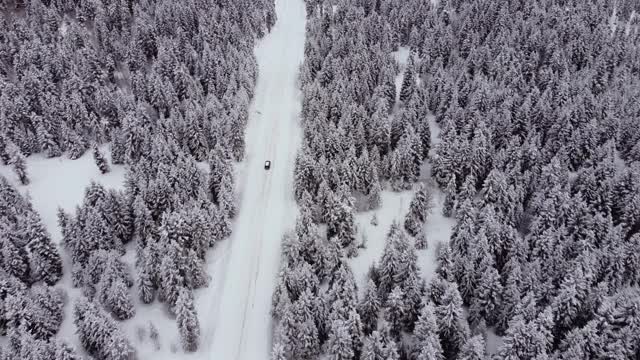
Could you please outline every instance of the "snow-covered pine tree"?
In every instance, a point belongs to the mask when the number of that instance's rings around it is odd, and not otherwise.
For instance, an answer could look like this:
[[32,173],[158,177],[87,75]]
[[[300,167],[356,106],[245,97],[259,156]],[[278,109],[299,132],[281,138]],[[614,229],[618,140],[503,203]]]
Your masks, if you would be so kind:
[[336,320],[331,325],[331,330],[329,338],[326,345],[328,357],[331,360],[351,360],[355,359],[355,351],[354,353],[352,338],[345,322],[341,320]]
[[101,152],[97,146],[98,145],[94,145],[92,151],[94,161],[95,161],[96,165],[102,174],[105,174],[110,171],[110,168],[106,159]]
[[327,237],[331,239],[334,237],[339,241],[341,246],[345,251],[348,256],[354,256],[357,254],[356,243],[356,233],[355,222],[352,205],[344,199],[342,199],[336,194],[329,192],[327,219]]
[[497,354],[493,357],[498,360],[515,359],[535,359],[539,356],[547,355],[546,349],[543,343],[544,339],[544,335],[535,328],[533,321],[528,322],[518,315],[512,321],[505,335],[503,343],[499,348]]
[[23,154],[21,153],[19,148],[12,143],[11,142],[9,147],[8,152],[11,158],[11,162],[14,171],[18,177],[19,180],[22,185],[27,185],[31,182],[28,177],[27,170],[26,160]]
[[151,262],[148,258],[148,249],[144,249],[137,265],[137,275],[136,282],[138,294],[139,299],[146,304],[152,303],[155,298],[155,288],[153,278],[151,272],[153,271]]
[[63,124],[61,128],[61,133],[62,139],[65,139],[65,149],[68,154],[68,159],[75,160],[79,158],[86,152],[87,148],[87,144],[86,140],[75,131],[65,124]]
[[8,274],[17,278],[26,283],[30,283],[29,274],[28,260],[24,251],[20,250],[9,238],[8,234],[3,233],[3,229],[0,229],[0,249],[2,257],[0,263],[4,266],[0,266]]
[[431,142],[431,132],[429,123],[427,118],[419,118],[418,128],[417,128],[421,143],[422,154],[421,155],[422,159],[427,159],[431,148],[432,147]]
[[388,337],[388,334],[384,334],[379,331],[375,331],[365,338],[361,356],[360,359],[365,360],[375,360],[379,359],[392,360],[400,360],[396,343]]
[[405,69],[403,77],[403,83],[402,81],[399,97],[400,101],[405,102],[410,99],[414,92],[416,87],[414,64],[413,56],[410,56],[409,60]]
[[384,300],[386,296],[392,289],[396,285],[395,281],[395,277],[401,266],[400,261],[402,244],[398,244],[402,241],[399,228],[397,224],[393,223],[387,236],[385,248],[380,262],[379,271],[380,276],[379,279],[379,290]]
[[382,188],[381,186],[377,168],[374,166],[372,166],[369,176],[370,182],[370,186],[368,190],[367,201],[368,206],[368,210],[373,210],[379,208],[381,204],[381,196]]
[[425,184],[421,184],[419,189],[415,194],[410,204],[409,212],[405,218],[404,227],[410,235],[415,236],[420,232],[426,220],[428,215],[432,208],[432,194],[430,189]]
[[419,359],[444,360],[443,352],[438,335],[438,325],[434,307],[431,301],[427,301],[422,308],[413,333],[414,341],[414,347],[411,352],[415,357]]
[[51,240],[39,217],[34,212],[25,217],[24,229],[25,234],[30,240],[26,247],[30,266],[32,281],[36,282],[42,280],[51,285],[57,282],[62,276],[62,260],[57,249]]
[[288,360],[284,347],[284,346],[278,343],[275,343],[272,350],[271,355],[271,359],[274,360]]
[[113,319],[106,313],[82,296],[76,300],[73,311],[74,321],[80,341],[87,352],[99,358],[123,360],[135,359],[135,351],[133,347],[123,335]]
[[185,288],[181,288],[179,294],[176,305],[176,313],[178,326],[181,338],[182,346],[185,351],[191,352],[196,351],[199,345],[200,337],[200,327],[193,301],[192,291]]
[[218,198],[219,202],[220,210],[230,218],[235,217],[237,209],[235,191],[231,174],[227,174],[222,177],[220,185],[220,190]]
[[390,162],[390,176],[392,188],[396,191],[407,190],[411,188],[412,184],[416,182],[418,178],[420,169],[420,165],[422,161],[422,154],[421,145],[418,137],[411,125],[407,125],[400,139],[396,148],[391,155]]
[[510,270],[507,276],[506,284],[503,289],[501,297],[501,305],[498,311],[496,329],[496,333],[502,336],[507,329],[512,318],[517,315],[518,308],[520,305],[521,297],[520,284],[522,281],[522,274],[520,266],[516,259],[516,263],[510,267]]
[[59,360],[81,360],[81,358],[74,349],[70,345],[65,342],[59,341],[53,342],[53,353],[54,359]]
[[45,153],[48,158],[57,157],[61,155],[61,150],[54,137],[51,133],[45,126],[42,122],[42,120],[37,120],[33,118],[41,119],[42,118],[34,114],[31,121],[37,125],[36,130],[37,138],[39,142],[42,149]]
[[111,136],[112,140],[110,147],[111,159],[113,164],[124,164],[125,162],[126,147],[125,146],[125,140],[123,132],[119,129],[114,129]]
[[402,329],[403,325],[403,320],[405,317],[406,308],[405,307],[404,294],[402,290],[399,286],[394,287],[389,295],[385,304],[385,318],[389,324],[391,330],[391,334],[394,338],[398,338]]
[[462,348],[458,356],[458,359],[463,360],[483,360],[487,358],[485,354],[485,342],[482,335],[477,335],[468,339]]
[[483,319],[486,321],[487,325],[492,326],[497,322],[498,312],[502,306],[501,297],[503,289],[498,272],[493,266],[489,266],[479,274],[479,279],[477,288],[475,288],[474,293],[469,311],[469,321],[472,326],[476,325]]
[[364,295],[358,306],[358,312],[362,321],[364,334],[367,335],[371,334],[377,327],[378,313],[381,307],[377,288],[373,280],[369,279]]
[[285,311],[288,311],[287,307],[291,305],[291,301],[289,297],[289,292],[286,287],[284,281],[284,272],[289,270],[284,269],[280,271],[279,275],[274,292],[272,297],[271,314],[275,319],[280,319],[283,315]]
[[456,357],[459,353],[462,347],[469,337],[470,333],[469,327],[463,313],[463,305],[461,296],[455,283],[447,283],[439,305],[436,308],[436,313],[438,324],[438,332],[440,337],[444,355],[447,359]]
[[[0,161],[5,165],[10,165],[11,161],[11,159],[10,155],[8,151],[8,146],[7,139],[4,135],[0,133]],[[0,115],[0,124],[4,124],[6,121],[4,118],[4,113],[3,113],[1,114]]]
[[63,321],[63,313],[67,295],[64,289],[41,285],[33,285],[30,292],[31,306],[28,311],[33,322],[31,332],[36,338],[48,340],[52,338],[58,332]]
[[126,285],[122,279],[115,279],[108,288],[106,303],[106,307],[120,320],[124,320],[132,318],[135,314],[135,309],[130,296]]
[[171,254],[166,254],[162,259],[159,271],[159,284],[158,299],[168,304],[170,309],[174,308],[179,294],[180,289],[184,286],[184,281],[182,276],[180,275],[179,270]]
[[294,176],[294,192],[297,200],[301,201],[303,192],[314,193],[318,185],[317,181],[320,179],[314,179],[314,163],[310,158],[310,156],[304,151],[300,151],[296,158]]
[[453,214],[453,210],[455,206],[456,192],[456,179],[455,174],[452,174],[447,184],[445,191],[445,197],[443,205],[443,209],[442,212],[445,217],[451,217]]
[[420,232],[416,235],[415,240],[415,248],[419,250],[423,250],[427,249],[428,245],[428,241],[427,240],[426,235],[424,232]]

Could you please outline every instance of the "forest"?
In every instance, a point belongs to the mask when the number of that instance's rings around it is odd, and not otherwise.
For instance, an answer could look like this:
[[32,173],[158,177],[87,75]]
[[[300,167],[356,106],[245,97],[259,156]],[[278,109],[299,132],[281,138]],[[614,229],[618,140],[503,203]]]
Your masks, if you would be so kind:
[[[273,293],[256,294],[271,299],[273,360],[323,359],[338,360],[501,360],[640,359],[640,39],[640,3],[634,0],[306,0],[306,43],[299,73],[302,143],[296,151],[292,193],[299,209],[294,228],[283,235],[279,269]],[[135,345],[121,328],[146,304],[161,303],[178,328],[182,352],[198,352],[204,345],[194,294],[214,281],[207,269],[207,254],[232,234],[239,211],[237,167],[246,159],[245,135],[259,72],[254,48],[278,22],[274,0],[0,0],[0,165],[11,170],[11,177],[0,175],[0,360],[139,359]],[[56,244],[29,196],[20,191],[32,182],[28,161],[37,155],[74,161],[89,153],[101,174],[125,167],[124,189],[115,190],[93,180],[74,210],[59,208],[57,218],[62,240]],[[385,235],[384,250],[376,257],[360,287],[350,264],[365,248],[355,217],[384,208],[384,193],[411,193],[410,209],[388,228],[372,226]],[[447,242],[433,242],[425,225],[436,210],[456,223]],[[427,282],[417,257],[425,248],[437,249],[437,270]],[[60,334],[64,317],[72,317],[74,334]],[[395,53],[408,50],[407,66],[399,65]],[[438,195],[445,197],[443,207],[433,205]]]
[[[272,313],[278,325],[272,359],[315,359],[322,354],[331,360],[358,359],[636,359],[640,354],[639,304],[640,226],[639,166],[640,31],[637,18],[638,4],[632,1],[438,1],[436,5],[425,1],[345,0],[336,2],[307,0],[308,31],[302,74],[304,143],[296,161],[295,194],[301,211],[294,231],[285,237],[279,283],[274,293]],[[384,251],[369,272],[366,288],[358,290],[346,258],[358,255],[354,213],[380,206],[380,189],[400,190],[417,189],[403,222],[395,222],[388,231]],[[429,244],[422,230],[434,190],[445,193],[444,214],[457,220],[448,244]],[[416,260],[416,249],[439,245],[438,274],[428,283],[422,280]],[[400,47],[410,48],[410,58],[398,89],[393,82],[398,69],[391,54]],[[488,329],[503,338],[495,355],[485,352]],[[435,186],[416,183],[424,161],[428,162]],[[439,143],[433,142],[429,121],[439,129]]]
[[[33,154],[74,159],[90,151],[101,173],[109,172],[110,165],[97,145],[109,142],[111,163],[126,165],[125,191],[110,190],[95,182],[85,189],[84,201],[71,213],[59,209],[58,222],[63,235],[61,246],[55,247],[28,199],[23,198],[3,177],[0,193],[0,284],[0,334],[10,339],[0,350],[0,358],[29,360],[80,359],[82,355],[56,338],[67,299],[64,287],[53,286],[68,273],[73,287],[80,289],[82,295],[69,304],[78,337],[86,353],[96,359],[136,359],[135,348],[121,331],[117,322],[132,318],[136,312],[135,304],[161,301],[175,317],[185,351],[194,351],[199,347],[200,325],[193,303],[193,290],[206,286],[210,278],[203,267],[206,250],[229,235],[235,210],[233,162],[244,157],[244,129],[257,75],[253,45],[276,22],[272,1],[210,1],[34,0],[0,1],[0,119],[0,159],[4,165],[11,166],[20,184],[25,185],[30,181],[26,158]],[[135,267],[131,268],[121,260],[128,246],[135,249]],[[208,164],[209,172],[198,167],[197,162]],[[70,260],[63,269],[61,255]]]

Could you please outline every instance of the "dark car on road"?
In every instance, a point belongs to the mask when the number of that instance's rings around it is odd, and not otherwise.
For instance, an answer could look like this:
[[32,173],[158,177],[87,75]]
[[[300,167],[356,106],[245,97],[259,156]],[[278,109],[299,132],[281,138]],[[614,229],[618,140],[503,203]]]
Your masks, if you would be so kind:
[[272,161],[269,160],[265,161],[264,169],[265,168],[267,170],[269,170],[271,166],[271,162]]

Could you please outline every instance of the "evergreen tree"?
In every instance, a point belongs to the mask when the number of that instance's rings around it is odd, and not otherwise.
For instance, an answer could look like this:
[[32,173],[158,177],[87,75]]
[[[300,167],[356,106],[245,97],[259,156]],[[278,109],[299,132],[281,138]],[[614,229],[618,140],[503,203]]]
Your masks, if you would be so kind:
[[27,170],[26,161],[24,156],[15,145],[9,150],[11,158],[11,164],[13,165],[13,169],[22,185],[27,185],[31,182],[28,177]]
[[371,334],[377,327],[378,313],[380,309],[380,301],[378,297],[378,290],[373,280],[369,279],[364,295],[358,306],[358,312],[362,321],[364,334],[367,335]]
[[485,345],[484,340],[481,335],[477,335],[467,340],[460,353],[457,359],[464,360],[483,360],[487,358],[485,355]]
[[128,292],[128,288],[122,279],[114,280],[109,287],[106,302],[107,302],[106,307],[115,315],[117,319],[124,320],[132,318],[135,314],[134,306]]
[[163,257],[159,272],[159,287],[158,298],[159,300],[167,303],[171,309],[176,305],[180,290],[184,285],[184,280],[177,267],[175,261],[171,255],[168,254]]
[[337,195],[330,193],[328,204],[327,223],[327,237],[330,239],[334,237],[339,241],[341,246],[346,252],[348,256],[353,256],[357,253],[356,246],[356,234],[355,221],[351,202],[345,199],[340,199]]
[[28,271],[29,267],[27,259],[23,251],[22,251],[4,234],[0,230],[0,248],[2,255],[2,259],[0,262],[1,266],[8,274],[20,279],[24,282],[29,283]]
[[427,249],[428,245],[427,239],[425,233],[423,232],[421,232],[417,234],[415,238],[415,245],[416,249],[420,250],[424,250]]
[[411,57],[404,71],[403,80],[400,91],[400,101],[406,102],[412,96],[416,86],[414,68],[413,58]]
[[155,295],[155,288],[152,280],[151,269],[149,269],[150,266],[146,258],[142,262],[138,267],[138,275],[137,282],[138,294],[141,301],[146,304],[153,302]]
[[193,296],[191,291],[181,287],[176,305],[176,311],[177,321],[183,348],[185,351],[192,352],[197,350],[199,344],[200,332],[200,327],[195,308],[193,304]]
[[469,319],[471,324],[476,326],[483,318],[490,327],[495,324],[498,316],[498,312],[501,307],[501,295],[503,291],[499,273],[492,265],[478,274],[480,278],[478,282],[478,286],[475,291],[469,313]]
[[456,187],[456,179],[455,175],[452,175],[449,180],[446,187],[445,192],[445,197],[443,205],[443,215],[446,217],[451,217],[453,213],[454,205],[455,207]]
[[421,359],[443,360],[444,358],[443,352],[438,335],[438,324],[433,305],[431,302],[426,302],[422,308],[413,333],[415,347],[412,353],[416,358]]
[[99,358],[125,360],[131,359],[135,358],[135,350],[125,337],[122,334],[113,319],[85,298],[80,298],[75,301],[73,312],[74,321],[80,341],[88,353]]
[[381,194],[382,190],[378,176],[378,172],[375,167],[372,167],[371,173],[369,177],[371,179],[371,183],[369,191],[367,196],[368,210],[373,210],[379,208],[381,204]]
[[37,115],[33,114],[29,117],[32,123],[36,124],[36,136],[41,148],[45,153],[48,158],[57,157],[61,155],[61,150],[54,136],[48,128],[50,124],[46,124],[43,118]]
[[105,174],[110,171],[110,169],[107,161],[102,154],[98,148],[98,147],[94,145],[92,152],[94,160],[97,166],[102,174]]
[[385,305],[385,318],[389,324],[391,328],[391,333],[395,338],[399,337],[405,315],[406,309],[405,310],[404,294],[400,287],[396,286],[390,293]]
[[125,144],[125,140],[124,135],[120,129],[115,129],[112,133],[112,142],[110,147],[111,153],[111,159],[113,164],[124,164],[126,151]]
[[228,175],[223,176],[221,181],[220,186],[219,200],[220,210],[230,218],[235,217],[237,209],[236,202],[236,197],[233,183],[233,179],[230,174],[226,174]]
[[501,335],[505,332],[511,319],[517,314],[521,299],[521,294],[519,286],[522,277],[521,268],[517,262],[511,269],[507,276],[506,284],[501,297],[502,300],[497,319],[496,332]]
[[363,360],[371,360],[384,359],[385,350],[380,333],[378,331],[374,331],[369,335],[365,337],[361,358]]
[[296,158],[294,175],[295,191],[296,200],[301,200],[304,192],[313,193],[317,186],[317,179],[314,179],[314,164],[308,155],[303,151],[298,153]]
[[327,351],[329,359],[334,360],[350,360],[355,359],[355,355],[353,347],[352,339],[345,321],[337,320],[331,324],[331,333],[327,343]]
[[71,346],[64,342],[56,341],[53,346],[53,355],[56,360],[81,360],[81,358]]
[[446,359],[455,358],[458,354],[462,347],[469,337],[470,333],[468,325],[463,316],[462,303],[462,299],[456,285],[452,283],[448,283],[443,294],[439,304],[436,308],[436,313],[438,324],[438,330],[444,354]]
[[31,314],[29,316],[32,321],[32,326],[31,333],[38,339],[49,339],[57,333],[63,321],[63,314],[66,297],[66,293],[63,289],[40,285],[34,285],[31,289],[30,300],[25,310]]
[[419,190],[416,193],[410,204],[409,212],[405,218],[404,227],[410,235],[415,236],[420,232],[432,207],[432,195],[430,190],[422,183]]
[[274,360],[287,360],[286,353],[283,345],[279,344],[280,343],[275,343],[272,350],[271,355],[271,359]]
[[423,159],[427,159],[431,148],[431,130],[427,119],[418,119],[422,123],[419,123],[418,130],[419,135],[421,142],[422,153],[421,156]]
[[24,227],[25,234],[30,240],[27,245],[27,252],[29,260],[29,267],[31,271],[32,281],[44,280],[46,283],[51,285],[57,282],[62,276],[62,260],[55,246],[51,241],[49,236],[40,220],[34,212],[26,217]]

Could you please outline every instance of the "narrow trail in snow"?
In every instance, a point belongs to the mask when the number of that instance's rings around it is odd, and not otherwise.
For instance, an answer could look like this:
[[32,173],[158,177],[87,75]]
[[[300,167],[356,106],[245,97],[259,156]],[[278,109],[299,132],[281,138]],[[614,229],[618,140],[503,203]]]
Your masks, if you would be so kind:
[[[293,228],[297,209],[293,195],[293,173],[295,156],[301,137],[298,121],[301,105],[301,97],[298,87],[297,76],[304,54],[306,13],[303,0],[275,0],[277,21],[269,34],[261,40],[255,50],[259,69],[259,74],[246,133],[246,170],[243,174],[244,188],[228,251],[219,301],[211,304],[218,307],[209,315],[215,323],[205,325],[203,351],[209,345],[208,359],[240,360],[260,360],[269,358],[271,339],[271,328],[270,305],[280,260],[280,242],[285,231]],[[271,170],[264,170],[264,160],[272,160]]]

